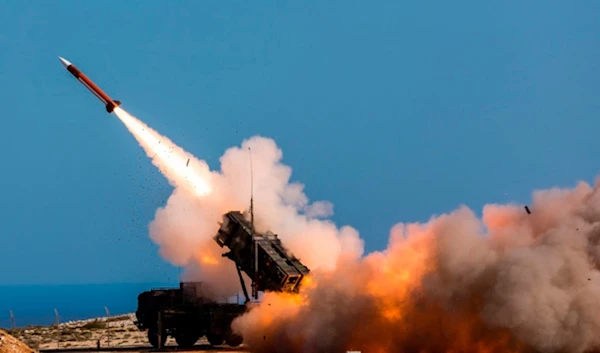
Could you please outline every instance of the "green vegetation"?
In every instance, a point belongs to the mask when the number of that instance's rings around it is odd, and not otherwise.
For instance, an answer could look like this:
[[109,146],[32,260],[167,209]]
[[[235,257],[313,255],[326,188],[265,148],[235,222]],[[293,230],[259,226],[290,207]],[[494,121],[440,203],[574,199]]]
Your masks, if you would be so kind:
[[91,330],[98,329],[105,329],[106,327],[106,323],[104,322],[98,321],[97,319],[93,321],[86,324],[82,326],[82,329],[87,329]]
[[10,335],[15,336],[15,337],[21,333],[22,329],[6,329],[8,330],[4,330]]
[[130,319],[128,315],[121,315],[119,316],[111,317],[106,320],[106,322],[113,322],[129,320]]

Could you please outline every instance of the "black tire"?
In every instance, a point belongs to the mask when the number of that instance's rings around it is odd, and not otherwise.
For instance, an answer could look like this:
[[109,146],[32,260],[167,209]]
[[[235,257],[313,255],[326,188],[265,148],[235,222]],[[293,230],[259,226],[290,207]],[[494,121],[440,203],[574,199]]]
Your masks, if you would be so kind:
[[[150,330],[149,328],[147,335],[149,343],[156,349],[160,346],[158,344],[158,333],[156,329],[151,328]],[[162,347],[164,347],[167,337],[166,333],[163,333],[161,338],[162,343]]]
[[184,348],[189,348],[193,347],[199,338],[199,334],[187,333],[183,333],[175,336],[175,339],[179,347]]
[[219,345],[220,345],[223,343],[224,339],[221,335],[215,334],[207,334],[206,337],[210,344],[214,346]]
[[243,343],[243,339],[242,336],[233,333],[229,333],[225,339],[226,344],[232,347],[236,347],[242,344]]

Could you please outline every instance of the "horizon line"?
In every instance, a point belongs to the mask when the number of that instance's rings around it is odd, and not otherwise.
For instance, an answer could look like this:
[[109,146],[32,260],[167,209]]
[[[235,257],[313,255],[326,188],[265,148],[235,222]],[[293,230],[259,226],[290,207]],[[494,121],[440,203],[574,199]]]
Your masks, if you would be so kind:
[[0,283],[0,287],[21,287],[44,286],[86,286],[109,285],[138,285],[157,284],[161,284],[174,283],[178,284],[180,281],[179,279],[174,281],[152,281],[130,282],[99,282],[67,283],[12,283],[6,284]]

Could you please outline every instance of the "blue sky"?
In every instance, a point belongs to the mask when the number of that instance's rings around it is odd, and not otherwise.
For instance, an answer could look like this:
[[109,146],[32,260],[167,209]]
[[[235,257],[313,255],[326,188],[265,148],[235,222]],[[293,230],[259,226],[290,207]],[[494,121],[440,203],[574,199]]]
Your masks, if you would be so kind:
[[151,163],[126,128],[64,70],[57,58],[60,54],[74,63],[130,112],[215,168],[224,150],[256,134],[274,138],[284,152],[284,162],[293,167],[293,179],[304,183],[310,199],[333,201],[337,225],[349,224],[359,229],[369,251],[386,248],[389,228],[399,221],[422,221],[465,204],[478,211],[487,202],[529,202],[531,189],[573,185],[579,179],[592,182],[598,171],[598,143],[600,99],[600,4],[592,1],[415,2],[295,1],[231,2],[176,1],[4,1],[0,3],[0,70],[2,173],[0,240],[2,250],[0,283],[9,284],[145,282],[176,280],[178,270],[164,263],[147,234],[147,226],[172,189]]

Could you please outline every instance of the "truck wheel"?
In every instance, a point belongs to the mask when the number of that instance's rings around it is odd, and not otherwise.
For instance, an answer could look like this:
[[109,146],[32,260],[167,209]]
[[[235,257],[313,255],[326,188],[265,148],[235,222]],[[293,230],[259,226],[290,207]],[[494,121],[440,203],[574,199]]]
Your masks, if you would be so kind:
[[232,347],[236,347],[242,344],[243,343],[243,339],[242,336],[232,333],[230,333],[225,339],[226,344]]
[[222,344],[224,340],[222,336],[217,334],[208,334],[206,335],[207,339],[211,345],[220,345]]
[[[156,329],[149,329],[148,332],[148,340],[151,345],[155,348],[159,348],[158,341],[158,333]],[[162,335],[162,339],[161,339],[163,348],[167,339],[167,335],[165,331]]]
[[190,348],[194,346],[194,345],[197,341],[199,337],[199,335],[191,333],[183,333],[185,334],[180,334],[175,337],[175,339],[179,347],[184,348]]

